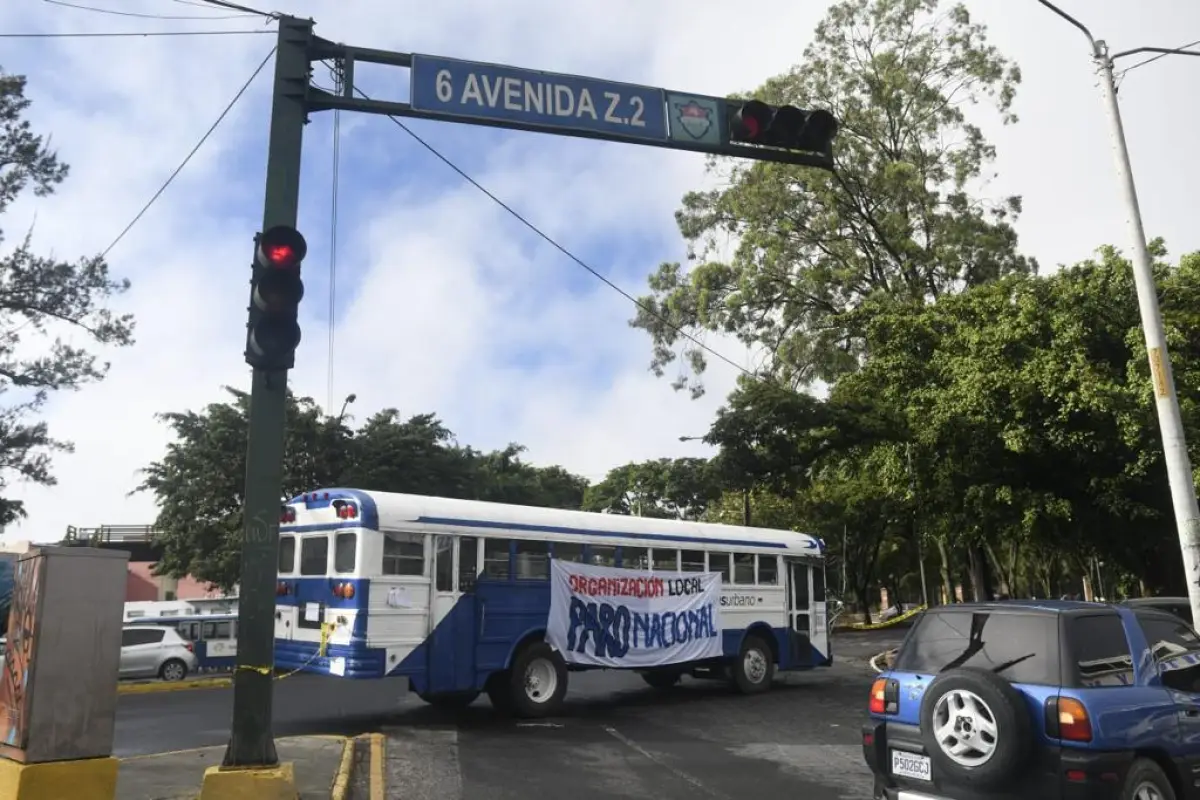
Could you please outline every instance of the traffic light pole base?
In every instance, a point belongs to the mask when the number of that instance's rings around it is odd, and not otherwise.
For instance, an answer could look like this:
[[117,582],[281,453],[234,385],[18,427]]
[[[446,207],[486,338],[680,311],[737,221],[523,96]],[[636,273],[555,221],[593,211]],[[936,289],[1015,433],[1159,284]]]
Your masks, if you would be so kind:
[[293,763],[287,762],[273,767],[243,768],[225,768],[218,766],[208,768],[205,773],[199,800],[298,800],[298,792],[295,781]]
[[0,758],[0,798],[15,800],[56,800],[69,797],[73,800],[111,800],[115,797],[119,763],[115,757],[96,758],[24,764],[5,758]]

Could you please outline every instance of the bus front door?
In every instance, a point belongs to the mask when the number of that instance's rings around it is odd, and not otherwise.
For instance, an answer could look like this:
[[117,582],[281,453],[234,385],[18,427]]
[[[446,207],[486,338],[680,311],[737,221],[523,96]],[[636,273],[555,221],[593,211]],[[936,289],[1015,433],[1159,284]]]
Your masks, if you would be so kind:
[[430,584],[431,589],[426,673],[428,692],[434,694],[472,690],[474,683],[475,621],[473,585],[466,585],[460,576],[476,574],[478,539],[471,537],[436,535],[434,539],[433,579]]

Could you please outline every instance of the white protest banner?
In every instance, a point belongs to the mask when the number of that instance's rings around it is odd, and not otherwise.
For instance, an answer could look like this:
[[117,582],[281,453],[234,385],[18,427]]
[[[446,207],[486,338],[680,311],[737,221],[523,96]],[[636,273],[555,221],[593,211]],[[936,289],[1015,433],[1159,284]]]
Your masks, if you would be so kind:
[[652,573],[553,560],[551,574],[551,599],[546,640],[561,653],[566,663],[615,668],[647,668],[712,658],[723,655],[720,618],[721,577],[719,573]]

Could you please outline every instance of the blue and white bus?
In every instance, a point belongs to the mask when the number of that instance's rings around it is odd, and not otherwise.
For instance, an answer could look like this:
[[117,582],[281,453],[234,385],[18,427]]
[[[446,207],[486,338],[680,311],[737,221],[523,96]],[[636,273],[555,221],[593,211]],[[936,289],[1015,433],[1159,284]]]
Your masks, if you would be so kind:
[[354,678],[405,677],[422,700],[442,706],[466,705],[486,690],[495,707],[525,716],[549,716],[561,706],[570,666],[544,641],[550,602],[550,559],[662,573],[715,572],[721,575],[722,658],[641,672],[653,687],[671,686],[683,675],[730,679],[744,692],[767,690],[775,671],[804,670],[832,663],[827,624],[823,544],[812,536],[796,532],[529,507],[331,487],[302,495],[282,506],[275,620],[276,667]]

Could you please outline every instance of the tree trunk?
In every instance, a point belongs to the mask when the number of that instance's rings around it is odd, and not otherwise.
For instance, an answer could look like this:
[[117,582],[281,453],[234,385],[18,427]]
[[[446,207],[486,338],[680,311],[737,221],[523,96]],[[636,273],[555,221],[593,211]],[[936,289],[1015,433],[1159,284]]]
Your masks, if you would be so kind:
[[944,538],[939,536],[935,538],[940,559],[939,568],[943,591],[945,592],[946,602],[952,604],[956,602],[953,585],[952,576],[952,566],[948,550]]

